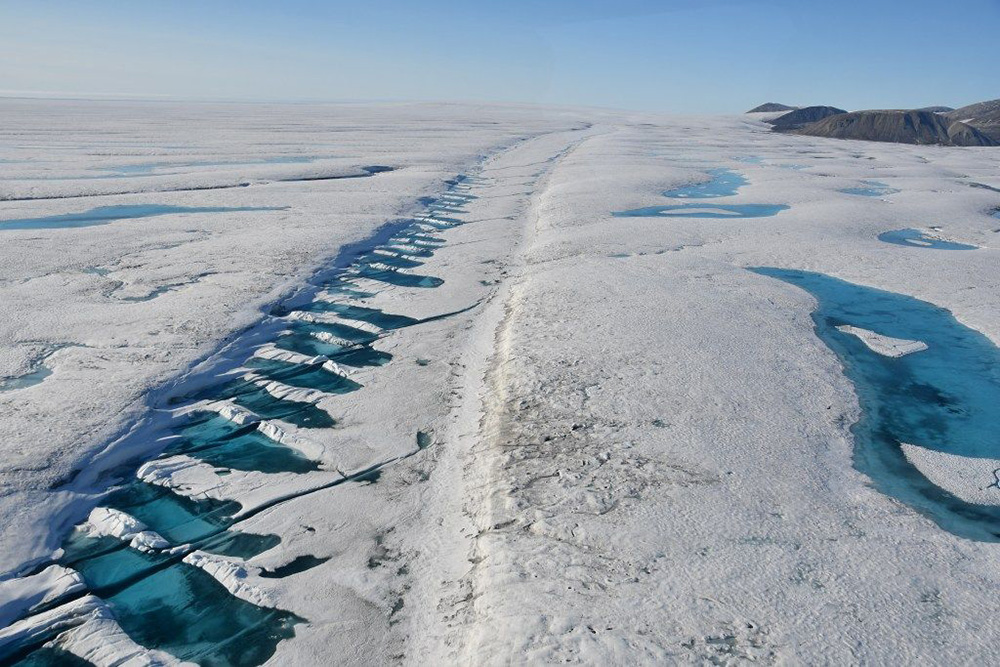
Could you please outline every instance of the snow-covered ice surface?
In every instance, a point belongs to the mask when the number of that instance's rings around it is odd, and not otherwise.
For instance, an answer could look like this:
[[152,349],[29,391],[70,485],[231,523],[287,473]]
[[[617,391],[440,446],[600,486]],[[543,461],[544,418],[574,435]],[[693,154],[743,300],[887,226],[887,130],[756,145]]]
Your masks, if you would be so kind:
[[[426,105],[311,107],[182,106],[6,101],[0,209],[4,258],[0,280],[0,375],[11,378],[51,369],[37,384],[0,393],[4,439],[0,594],[11,641],[104,662],[151,648],[194,662],[287,664],[585,662],[793,663],[986,662],[1000,639],[993,616],[1000,541],[961,538],[853,466],[854,432],[862,404],[835,351],[817,335],[813,296],[752,267],[776,267],[825,275],[945,307],[964,325],[1000,342],[995,192],[970,183],[994,183],[1000,158],[993,150],[857,143],[773,134],[756,119],[670,118],[607,112]],[[968,502],[994,506],[996,448],[942,451],[906,441],[900,451],[924,480]],[[122,203],[283,209],[159,216],[73,229],[2,230],[2,220],[59,215]],[[670,205],[664,196],[724,168],[740,174],[740,185],[702,209],[779,205],[766,217],[611,214]],[[836,322],[886,364],[928,358],[914,339],[848,321]],[[152,604],[161,619],[215,618],[212,632],[244,631],[245,656],[186,627],[157,634],[136,618]],[[877,235],[902,228],[932,228],[982,250],[962,253],[931,252],[880,242]],[[870,179],[897,190],[879,199],[840,192]],[[106,632],[119,653],[95,653]],[[280,155],[317,158],[312,161],[267,161]]]

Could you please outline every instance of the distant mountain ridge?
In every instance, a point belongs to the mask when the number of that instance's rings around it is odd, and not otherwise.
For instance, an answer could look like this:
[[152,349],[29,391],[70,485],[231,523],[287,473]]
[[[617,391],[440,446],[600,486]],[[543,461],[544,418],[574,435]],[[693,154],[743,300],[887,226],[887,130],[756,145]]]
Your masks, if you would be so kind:
[[997,142],[969,124],[953,121],[941,114],[928,111],[904,110],[870,110],[833,115],[795,130],[799,134],[824,137],[898,143],[961,146],[997,146]]
[[996,141],[1000,142],[1000,99],[996,99],[969,105],[949,112],[945,115],[951,120],[965,123],[975,128]]
[[772,102],[768,102],[753,108],[746,112],[747,113],[780,112],[778,111],[791,111],[799,108],[779,103]]
[[[918,109],[845,111],[836,107],[824,106],[812,106],[794,109],[765,121],[771,124],[774,131],[833,138],[916,144],[929,144],[951,146],[1000,146],[1000,99],[977,103],[956,109],[945,106],[929,106]],[[766,102],[747,113],[780,111],[785,105]]]
[[768,121],[776,131],[789,131],[797,129],[830,116],[847,113],[845,110],[829,106],[809,106],[792,111],[777,118]]

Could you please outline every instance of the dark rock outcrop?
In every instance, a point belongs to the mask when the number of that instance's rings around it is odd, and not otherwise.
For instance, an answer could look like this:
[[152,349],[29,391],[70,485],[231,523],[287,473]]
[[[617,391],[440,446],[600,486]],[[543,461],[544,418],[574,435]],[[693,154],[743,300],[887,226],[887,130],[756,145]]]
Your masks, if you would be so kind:
[[845,110],[834,107],[826,106],[811,106],[798,109],[790,112],[768,122],[773,126],[776,131],[791,131],[831,116],[848,113]]
[[953,121],[962,122],[982,132],[996,141],[1000,141],[1000,99],[977,103],[960,108],[946,114],[947,118]]
[[924,111],[936,113],[947,113],[955,110],[954,108],[946,106],[929,106],[921,108],[915,110],[920,111]]
[[791,111],[799,108],[778,103],[770,102],[758,106],[746,112],[747,113],[777,112],[782,111]]
[[917,144],[933,144],[955,146],[996,146],[997,142],[970,124],[953,121],[947,116],[927,111],[907,110],[872,110],[833,115],[795,130],[798,134],[834,138]]

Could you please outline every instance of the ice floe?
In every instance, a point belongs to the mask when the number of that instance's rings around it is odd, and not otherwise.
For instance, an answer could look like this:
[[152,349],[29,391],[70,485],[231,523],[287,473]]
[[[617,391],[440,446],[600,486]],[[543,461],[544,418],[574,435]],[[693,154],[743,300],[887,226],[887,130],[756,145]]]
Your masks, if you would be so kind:
[[887,336],[865,329],[849,325],[838,325],[838,330],[855,336],[873,351],[884,356],[896,358],[928,349],[927,344],[921,341],[901,339]]
[[92,535],[99,536],[110,536],[129,543],[131,547],[143,551],[153,551],[166,549],[170,547],[170,543],[154,531],[148,529],[146,525],[134,517],[122,511],[105,507],[96,507],[91,512],[87,521],[87,528]]

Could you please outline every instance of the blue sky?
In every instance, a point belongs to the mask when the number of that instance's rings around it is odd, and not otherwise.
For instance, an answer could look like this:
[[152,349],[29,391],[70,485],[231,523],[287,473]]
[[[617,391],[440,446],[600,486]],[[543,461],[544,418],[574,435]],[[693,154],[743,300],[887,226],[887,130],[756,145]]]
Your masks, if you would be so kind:
[[330,1],[124,1],[0,0],[0,95],[33,92],[81,95],[107,94],[188,99],[315,100],[397,99],[472,100],[603,106],[673,113],[733,113],[770,100],[796,104],[830,104],[850,109],[907,107],[941,104],[956,106],[999,97],[1000,0],[968,0],[956,6],[921,0],[747,1],[525,0]]

